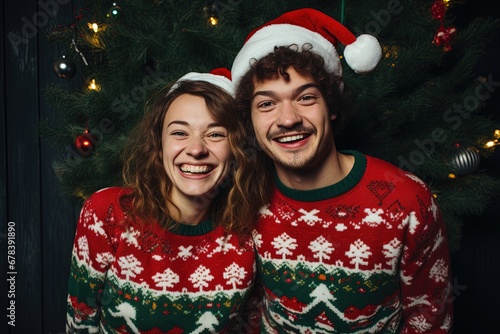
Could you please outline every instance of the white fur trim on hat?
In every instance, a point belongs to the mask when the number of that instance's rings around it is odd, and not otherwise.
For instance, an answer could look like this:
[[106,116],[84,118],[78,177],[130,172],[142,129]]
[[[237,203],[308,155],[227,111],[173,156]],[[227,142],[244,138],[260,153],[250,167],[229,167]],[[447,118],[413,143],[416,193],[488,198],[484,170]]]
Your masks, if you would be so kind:
[[335,46],[329,41],[318,33],[312,31],[303,27],[290,24],[277,24],[266,26],[253,34],[243,46],[233,62],[231,73],[233,81],[236,87],[242,78],[251,67],[253,60],[258,60],[273,52],[276,46],[288,46],[295,44],[300,48],[305,44],[310,44],[312,47],[312,51],[318,54],[325,59],[325,66],[329,72],[341,76],[342,74],[342,67]]
[[173,85],[169,91],[169,93],[173,91],[178,85],[182,81],[201,81],[208,82],[217,86],[223,89],[227,92],[232,96],[235,97],[234,87],[232,81],[226,77],[222,75],[218,75],[210,73],[189,72],[182,77],[178,79],[174,85]]

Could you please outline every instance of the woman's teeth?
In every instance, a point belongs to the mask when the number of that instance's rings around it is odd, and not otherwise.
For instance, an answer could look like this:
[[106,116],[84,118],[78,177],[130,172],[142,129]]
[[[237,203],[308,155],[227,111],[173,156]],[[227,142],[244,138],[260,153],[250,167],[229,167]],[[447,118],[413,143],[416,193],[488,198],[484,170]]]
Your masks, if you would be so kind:
[[184,165],[180,167],[180,169],[183,173],[198,174],[202,174],[210,172],[213,168],[207,165],[199,166],[188,165]]

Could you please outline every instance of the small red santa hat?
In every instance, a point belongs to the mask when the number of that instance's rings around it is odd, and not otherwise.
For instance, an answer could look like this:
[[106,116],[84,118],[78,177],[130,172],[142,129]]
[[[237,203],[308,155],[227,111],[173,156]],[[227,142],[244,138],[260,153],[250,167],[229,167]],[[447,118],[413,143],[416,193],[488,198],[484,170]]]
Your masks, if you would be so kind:
[[220,67],[222,68],[216,68],[207,73],[191,72],[187,73],[176,81],[169,91],[169,93],[175,89],[181,81],[201,81],[208,82],[217,86],[223,89],[227,92],[234,97],[235,95],[234,90],[234,86],[231,80],[231,73],[229,69]]
[[356,38],[348,29],[336,20],[317,10],[310,8],[302,8],[284,14],[253,30],[247,37],[243,46],[234,60],[231,71],[233,81],[237,86],[240,79],[246,74],[254,60],[258,60],[274,51],[275,46],[288,46],[294,44],[301,46],[306,43],[312,45],[312,51],[324,57],[326,69],[331,73],[342,76],[342,68],[336,48],[338,42],[342,43],[345,47],[343,55],[348,65],[357,73],[366,73],[371,71],[376,67],[382,56],[381,46],[375,37],[367,34],[362,34]]

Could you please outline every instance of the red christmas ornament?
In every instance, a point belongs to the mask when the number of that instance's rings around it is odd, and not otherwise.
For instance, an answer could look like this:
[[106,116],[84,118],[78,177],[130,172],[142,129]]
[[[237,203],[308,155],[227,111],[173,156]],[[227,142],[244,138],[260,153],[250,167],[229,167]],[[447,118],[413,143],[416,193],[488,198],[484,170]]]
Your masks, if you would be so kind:
[[88,156],[92,154],[94,148],[94,144],[95,140],[92,136],[88,131],[89,130],[85,130],[83,134],[79,135],[75,140],[75,146],[77,150],[78,153],[82,156]]
[[449,28],[440,27],[442,28],[439,28],[434,38],[433,43],[434,43],[439,46],[443,45],[443,49],[446,53],[447,52],[451,50],[451,40],[452,36],[456,33],[456,28],[452,27],[447,27]]
[[442,0],[438,0],[432,5],[431,9],[432,13],[432,17],[437,20],[441,20],[444,18],[447,7],[444,1]]
[[448,5],[444,0],[436,0],[434,4],[432,5],[431,10],[433,18],[440,21],[440,27],[437,32],[433,39],[433,43],[439,46],[443,46],[443,51],[447,52],[451,50],[451,40],[452,36],[456,33],[456,27],[451,27],[445,28],[444,24],[444,20],[446,12]]

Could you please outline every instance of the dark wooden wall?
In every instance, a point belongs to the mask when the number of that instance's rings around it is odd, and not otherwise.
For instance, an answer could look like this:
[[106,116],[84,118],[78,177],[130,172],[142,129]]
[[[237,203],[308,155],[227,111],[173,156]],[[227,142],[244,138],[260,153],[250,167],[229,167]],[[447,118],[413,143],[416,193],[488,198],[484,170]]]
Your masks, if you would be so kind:
[[[0,333],[64,333],[65,304],[71,252],[76,220],[79,210],[77,204],[59,191],[57,181],[51,163],[62,154],[54,150],[39,136],[37,126],[40,121],[61,122],[61,117],[45,105],[43,90],[49,82],[60,80],[52,70],[52,60],[62,55],[47,43],[45,31],[54,17],[69,21],[73,17],[71,3],[66,0],[43,1],[27,0],[1,1],[1,67],[0,96],[1,102],[0,131],[1,135],[0,156],[1,209],[0,224],[1,241],[0,306]],[[9,221],[15,228],[15,267],[12,271],[4,265],[7,259],[7,241],[5,237]],[[8,307],[11,300],[15,301],[15,327],[8,325]],[[8,277],[15,277],[15,299],[7,295],[11,285],[6,285]],[[17,274],[6,274],[13,271]]]
[[[52,60],[61,56],[62,52],[47,43],[44,32],[48,27],[46,18],[54,15],[61,24],[69,24],[73,17],[72,4],[67,0],[3,0],[1,4],[0,45],[0,171],[0,255],[1,259],[0,286],[0,333],[64,333],[67,280],[69,273],[71,247],[80,203],[62,194],[59,190],[52,164],[62,153],[48,146],[38,134],[37,125],[40,121],[61,122],[61,116],[45,104],[42,90],[51,82],[70,83],[56,77],[52,70]],[[461,251],[453,255],[453,265],[456,293],[456,333],[492,333],[497,331],[497,312],[500,295],[495,274],[500,270],[500,195],[483,217],[471,217],[465,225]],[[493,81],[500,82],[498,67],[498,47],[489,53],[479,70],[484,76],[493,73]],[[7,228],[10,221],[15,228],[15,269],[7,268]],[[494,171],[500,176],[500,148],[497,153],[484,163],[484,167]],[[8,307],[11,300],[15,300],[15,327],[9,326]],[[497,91],[489,106],[492,113],[500,114],[499,94]],[[8,299],[9,277],[15,277],[15,299]],[[42,7],[39,3],[52,4],[50,9]],[[487,9],[480,14],[489,14]]]

